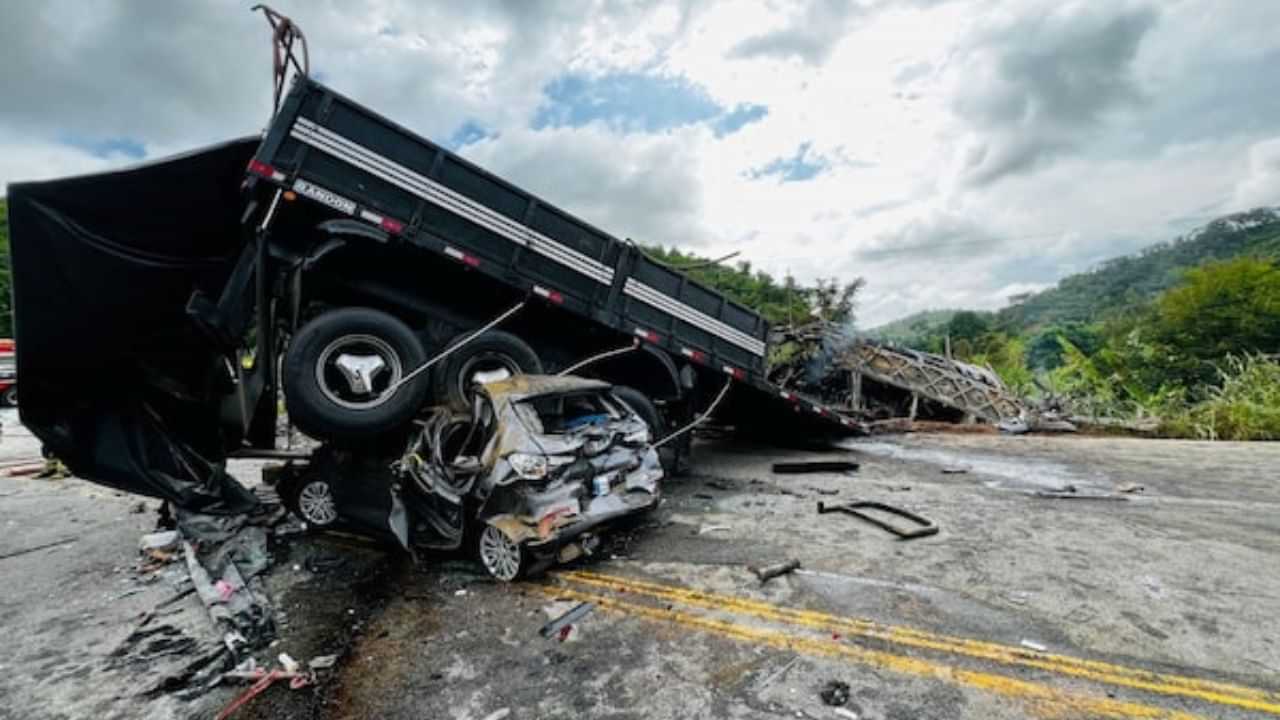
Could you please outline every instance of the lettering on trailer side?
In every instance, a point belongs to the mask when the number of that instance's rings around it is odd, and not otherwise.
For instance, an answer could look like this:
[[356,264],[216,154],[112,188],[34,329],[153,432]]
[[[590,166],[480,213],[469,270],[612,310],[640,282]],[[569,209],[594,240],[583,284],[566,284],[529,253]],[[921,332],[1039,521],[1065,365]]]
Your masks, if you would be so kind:
[[333,192],[312,184],[300,178],[295,180],[293,188],[296,192],[349,215],[355,214],[356,208],[356,203]]

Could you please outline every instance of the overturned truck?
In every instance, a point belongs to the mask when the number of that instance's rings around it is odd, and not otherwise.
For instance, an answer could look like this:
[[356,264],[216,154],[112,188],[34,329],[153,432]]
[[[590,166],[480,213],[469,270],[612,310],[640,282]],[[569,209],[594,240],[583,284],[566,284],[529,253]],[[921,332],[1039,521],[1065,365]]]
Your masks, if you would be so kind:
[[[604,381],[649,427],[653,440],[686,426],[712,405],[721,423],[808,437],[852,432],[858,425],[829,407],[769,384],[765,375],[768,329],[763,317],[585,222],[300,74],[263,135],[109,173],[10,186],[8,193],[19,374],[23,384],[22,420],[76,474],[103,484],[164,499],[189,510],[226,514],[251,509],[257,499],[227,475],[224,461],[233,454],[271,456],[276,450],[281,396],[291,422],[323,443],[324,455],[341,454],[353,469],[402,459],[442,408],[471,413],[477,383],[567,371]],[[687,435],[662,447],[664,464],[674,468],[688,451]]]

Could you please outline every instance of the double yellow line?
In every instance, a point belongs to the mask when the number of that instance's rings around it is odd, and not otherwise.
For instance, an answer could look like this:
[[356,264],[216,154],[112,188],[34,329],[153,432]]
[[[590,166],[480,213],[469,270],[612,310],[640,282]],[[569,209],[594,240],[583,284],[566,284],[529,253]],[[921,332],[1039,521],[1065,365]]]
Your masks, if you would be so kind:
[[[556,577],[573,585],[686,606],[747,616],[768,622],[881,641],[893,646],[921,649],[1017,667],[1046,671],[1059,675],[1280,716],[1280,697],[1268,691],[1204,679],[1156,672],[1098,661],[1042,652],[811,611],[786,608],[742,598],[588,572],[564,572]],[[548,593],[596,603],[602,608],[694,628],[742,640],[824,656],[839,657],[912,675],[933,677],[1028,701],[1045,713],[1055,715],[1063,711],[1109,718],[1198,718],[1193,714],[1095,696],[1065,693],[1042,684],[940,664],[935,661],[707,617],[675,609],[667,610],[567,588],[547,588]]]

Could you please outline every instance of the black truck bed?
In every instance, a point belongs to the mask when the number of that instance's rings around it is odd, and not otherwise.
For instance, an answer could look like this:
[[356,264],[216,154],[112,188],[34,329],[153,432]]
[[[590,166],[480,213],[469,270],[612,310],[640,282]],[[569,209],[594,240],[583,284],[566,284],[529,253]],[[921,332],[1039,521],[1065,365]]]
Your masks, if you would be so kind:
[[338,212],[373,224],[413,245],[443,255],[474,270],[624,334],[636,336],[657,347],[718,372],[726,373],[757,392],[738,393],[728,408],[762,418],[783,408],[798,413],[828,432],[849,432],[858,425],[835,411],[783,391],[765,380],[768,326],[762,316],[682,274],[651,260],[632,244],[617,239],[308,78],[300,77],[281,107],[248,169],[252,175]]

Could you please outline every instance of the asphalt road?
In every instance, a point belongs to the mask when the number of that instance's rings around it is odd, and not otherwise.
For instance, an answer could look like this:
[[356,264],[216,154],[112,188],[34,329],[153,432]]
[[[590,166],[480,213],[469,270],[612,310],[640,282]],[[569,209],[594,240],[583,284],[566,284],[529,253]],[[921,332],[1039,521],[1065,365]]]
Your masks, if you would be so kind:
[[[507,585],[490,582],[466,557],[431,558],[421,566],[350,541],[311,537],[279,550],[270,583],[286,619],[280,649],[302,658],[337,651],[342,662],[313,689],[267,691],[236,717],[407,718],[534,718],[843,717],[819,697],[830,680],[850,686],[844,710],[861,718],[1266,718],[1280,715],[1280,445],[969,435],[917,435],[858,441],[839,453],[816,454],[719,443],[701,444],[696,475],[669,483],[665,502],[651,517],[617,533],[597,557],[531,581]],[[8,647],[0,662],[0,718],[115,717],[211,717],[237,690],[218,690],[192,703],[146,687],[215,640],[197,604],[174,603],[164,622],[178,631],[154,648],[121,648],[141,616],[173,593],[163,582],[136,579],[137,536],[155,522],[133,499],[83,482],[0,477],[0,556],[70,537],[69,542],[0,559],[0,622]],[[885,501],[928,516],[942,528],[935,536],[905,542],[850,516],[816,513],[816,502]],[[778,476],[769,471],[772,461],[846,458],[862,462],[858,473]],[[537,631],[549,618],[581,601],[594,607],[565,637],[542,638]],[[803,568],[762,586],[747,568],[795,558]],[[346,556],[344,567],[322,574],[301,569],[310,554],[321,551]],[[1074,488],[1076,496],[1111,495],[1132,484],[1144,488],[1121,499],[1049,499],[1033,493]],[[7,417],[0,463],[26,451]],[[257,468],[236,467],[248,479]]]

